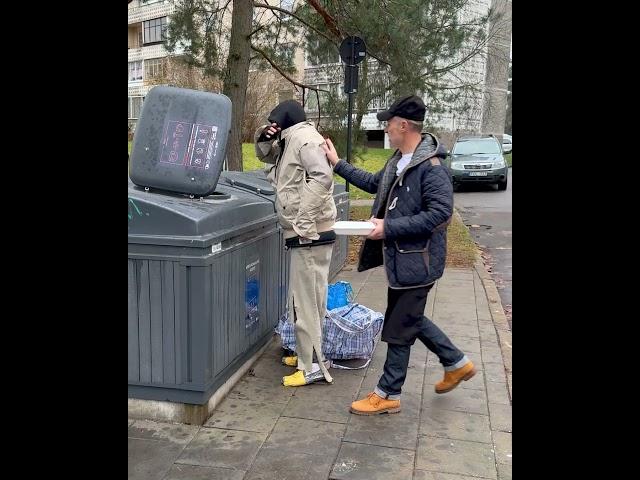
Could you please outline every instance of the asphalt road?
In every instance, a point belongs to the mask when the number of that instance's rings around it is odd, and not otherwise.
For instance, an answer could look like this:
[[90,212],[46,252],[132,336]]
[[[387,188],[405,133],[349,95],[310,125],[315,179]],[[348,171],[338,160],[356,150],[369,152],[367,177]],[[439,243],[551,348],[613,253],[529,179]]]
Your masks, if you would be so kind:
[[491,267],[491,274],[496,283],[510,327],[511,325],[512,288],[512,170],[510,167],[509,171],[507,191],[497,191],[493,185],[463,185],[454,195],[454,203],[475,240],[481,248],[486,264]]

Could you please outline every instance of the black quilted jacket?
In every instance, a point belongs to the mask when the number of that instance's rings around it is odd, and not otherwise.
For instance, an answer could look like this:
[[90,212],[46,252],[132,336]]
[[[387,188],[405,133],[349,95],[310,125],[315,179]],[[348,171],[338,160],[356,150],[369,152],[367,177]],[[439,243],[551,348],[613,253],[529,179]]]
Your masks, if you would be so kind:
[[382,170],[374,174],[364,171],[342,161],[337,164],[334,171],[351,183],[370,193],[377,193],[372,209],[372,215],[385,220],[384,226],[385,236],[383,240],[366,240],[361,247],[358,271],[363,271],[384,264],[390,288],[410,288],[432,284],[443,275],[446,257],[446,228],[450,221],[453,210],[453,191],[450,176],[446,167],[440,163],[440,158],[444,158],[446,151],[439,143],[436,137],[427,133],[416,149],[411,161],[397,178],[396,165],[402,154],[397,149]]

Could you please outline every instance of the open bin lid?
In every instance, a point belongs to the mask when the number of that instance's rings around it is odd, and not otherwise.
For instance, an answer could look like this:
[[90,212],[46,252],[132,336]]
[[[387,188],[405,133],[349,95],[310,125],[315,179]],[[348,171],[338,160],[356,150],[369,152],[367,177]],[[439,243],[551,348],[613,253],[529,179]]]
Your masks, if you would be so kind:
[[158,86],[151,89],[145,98],[135,132],[130,156],[131,168],[130,173],[131,179],[136,185],[161,189],[168,191],[205,196],[214,192],[223,166],[231,122],[231,101],[224,95],[167,86]]

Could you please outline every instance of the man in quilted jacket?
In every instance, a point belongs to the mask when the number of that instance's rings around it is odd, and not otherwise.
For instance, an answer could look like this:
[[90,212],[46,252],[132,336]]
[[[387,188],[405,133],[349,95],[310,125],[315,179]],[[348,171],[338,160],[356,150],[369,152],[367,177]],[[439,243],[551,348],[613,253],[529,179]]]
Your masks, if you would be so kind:
[[446,229],[451,219],[453,208],[453,191],[449,173],[439,160],[447,154],[434,135],[422,132],[426,108],[421,98],[412,95],[400,98],[387,110],[377,113],[378,120],[386,123],[385,130],[392,146],[397,149],[381,171],[374,174],[359,169],[339,159],[330,138],[323,147],[336,173],[363,190],[376,195],[372,209],[372,221],[376,226],[361,247],[358,271],[364,271],[384,264],[388,282],[388,301],[381,339],[389,344],[383,373],[375,389],[365,398],[352,403],[350,412],[365,415],[400,412],[400,399],[401,389],[406,377],[411,348],[417,337],[430,350],[436,354],[444,368],[444,378],[434,386],[436,393],[446,393],[457,387],[461,381],[470,379],[476,372],[474,365],[424,313],[428,293],[437,279],[442,276],[446,258]]

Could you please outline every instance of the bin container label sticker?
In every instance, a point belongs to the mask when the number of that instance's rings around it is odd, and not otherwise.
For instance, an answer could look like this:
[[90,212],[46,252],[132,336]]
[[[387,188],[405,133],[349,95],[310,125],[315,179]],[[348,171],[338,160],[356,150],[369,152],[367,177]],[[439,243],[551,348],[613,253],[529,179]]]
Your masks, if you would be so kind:
[[165,124],[160,159],[160,163],[182,166],[186,168],[192,168],[204,170],[208,170],[217,150],[218,143],[216,139],[218,127],[209,125],[179,121],[168,120]]
[[259,315],[259,292],[260,288],[259,279],[259,271],[260,261],[258,260],[246,265],[245,305],[246,309],[245,322],[245,328],[247,333],[254,329],[258,325]]
[[216,253],[222,250],[222,246],[220,241],[219,243],[213,244],[211,248],[212,249],[212,253]]

